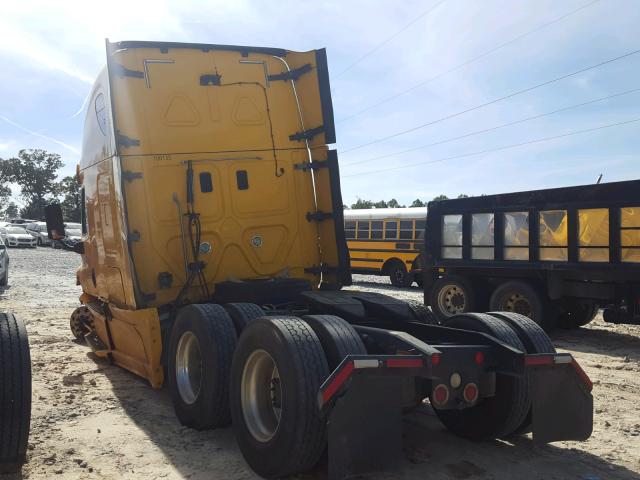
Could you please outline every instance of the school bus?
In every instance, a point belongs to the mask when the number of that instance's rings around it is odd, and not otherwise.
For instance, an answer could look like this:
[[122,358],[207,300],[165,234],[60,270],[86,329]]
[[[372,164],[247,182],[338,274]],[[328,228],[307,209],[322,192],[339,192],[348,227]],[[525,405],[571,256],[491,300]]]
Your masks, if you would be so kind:
[[352,272],[381,275],[388,275],[394,286],[409,287],[414,281],[422,287],[422,253],[427,211],[426,207],[414,208],[389,208],[344,210],[345,234],[349,251]]

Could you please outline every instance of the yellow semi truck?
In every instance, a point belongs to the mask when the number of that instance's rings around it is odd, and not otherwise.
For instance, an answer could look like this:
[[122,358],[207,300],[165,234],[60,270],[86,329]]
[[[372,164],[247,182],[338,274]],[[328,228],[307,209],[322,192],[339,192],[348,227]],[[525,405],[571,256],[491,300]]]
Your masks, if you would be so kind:
[[[325,50],[300,53],[276,48],[127,41],[106,44],[107,66],[98,77],[89,98],[79,173],[84,213],[82,241],[65,244],[83,255],[76,279],[82,287],[81,305],[71,316],[72,332],[89,343],[97,354],[147,379],[155,388],[168,384],[179,421],[196,429],[232,426],[243,455],[256,473],[271,478],[310,470],[328,450],[329,476],[339,478],[357,472],[393,467],[401,454],[401,413],[428,398],[442,422],[456,434],[469,438],[499,438],[532,429],[535,440],[587,439],[592,428],[592,400],[589,380],[569,354],[557,354],[545,334],[527,318],[512,314],[464,314],[450,318],[445,327],[432,324],[427,308],[378,294],[340,290],[350,283],[349,260],[345,241],[337,155],[327,147],[336,141]],[[53,239],[65,237],[59,205],[47,208],[48,231]]]

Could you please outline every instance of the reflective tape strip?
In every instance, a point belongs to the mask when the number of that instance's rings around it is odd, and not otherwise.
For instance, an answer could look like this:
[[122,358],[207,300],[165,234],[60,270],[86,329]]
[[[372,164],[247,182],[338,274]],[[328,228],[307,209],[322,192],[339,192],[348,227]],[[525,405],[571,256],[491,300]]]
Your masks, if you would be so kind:
[[381,365],[380,364],[379,360],[375,359],[357,359],[353,361],[355,370],[356,369],[371,368],[377,368]]

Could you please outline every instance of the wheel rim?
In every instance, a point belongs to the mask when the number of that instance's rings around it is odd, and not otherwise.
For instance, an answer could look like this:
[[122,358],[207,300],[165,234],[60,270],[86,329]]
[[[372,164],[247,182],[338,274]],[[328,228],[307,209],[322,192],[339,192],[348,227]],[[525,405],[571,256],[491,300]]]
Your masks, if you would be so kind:
[[531,318],[531,304],[528,298],[523,295],[519,293],[514,293],[508,296],[504,304],[504,310],[521,314]]
[[441,312],[447,316],[451,316],[456,314],[465,312],[466,302],[466,297],[463,289],[454,284],[449,284],[441,288],[438,294],[438,307]]
[[273,438],[277,431],[280,421],[282,409],[282,388],[278,368],[270,354],[264,350],[256,350],[250,355],[245,364],[242,376],[241,387],[241,404],[245,422],[250,433],[258,441],[264,443]]
[[185,403],[190,405],[196,402],[200,392],[202,384],[202,357],[198,339],[191,331],[186,331],[181,337],[179,341],[176,353],[176,383],[180,396]]

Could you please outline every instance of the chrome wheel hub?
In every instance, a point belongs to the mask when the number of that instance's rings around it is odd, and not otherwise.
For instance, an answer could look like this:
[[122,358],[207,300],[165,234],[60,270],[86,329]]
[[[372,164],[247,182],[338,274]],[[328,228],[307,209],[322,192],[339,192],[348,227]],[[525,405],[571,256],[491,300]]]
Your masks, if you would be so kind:
[[191,405],[197,400],[202,386],[202,357],[198,339],[190,330],[183,333],[179,341],[177,349],[175,362],[176,366],[176,382],[178,391],[183,401],[187,404]]

